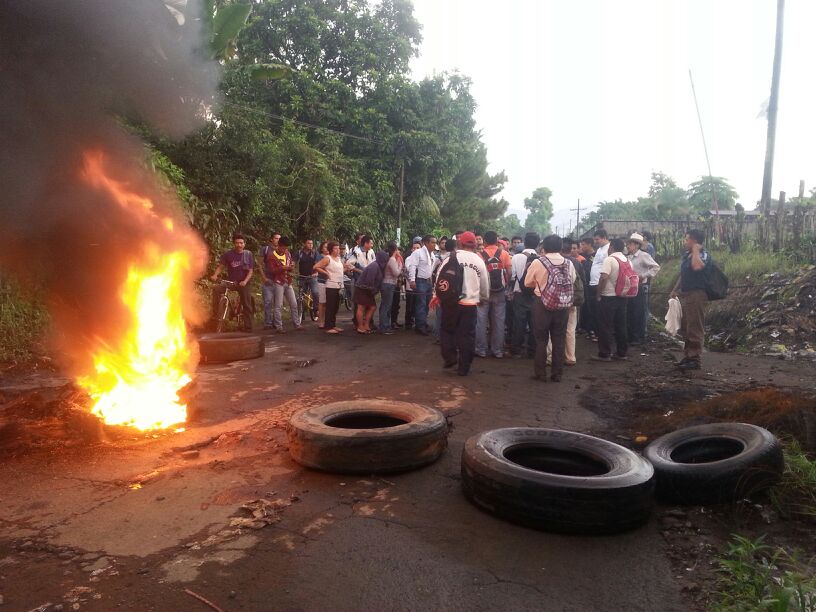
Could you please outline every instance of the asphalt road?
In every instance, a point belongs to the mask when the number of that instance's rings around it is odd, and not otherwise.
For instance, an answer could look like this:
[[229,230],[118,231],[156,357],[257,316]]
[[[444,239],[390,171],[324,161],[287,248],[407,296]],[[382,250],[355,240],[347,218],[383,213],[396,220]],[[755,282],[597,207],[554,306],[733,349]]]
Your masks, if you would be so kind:
[[[267,354],[261,359],[199,369],[198,417],[183,433],[127,437],[96,446],[51,449],[4,460],[0,466],[0,586],[4,611],[29,610],[47,603],[64,609],[207,610],[185,588],[228,610],[688,610],[665,553],[665,545],[655,521],[632,533],[603,537],[566,537],[518,527],[479,511],[462,497],[458,462],[465,439],[478,431],[503,426],[539,426],[602,433],[604,420],[579,406],[578,396],[617,368],[638,367],[639,355],[631,364],[589,365],[590,343],[579,344],[579,366],[568,368],[562,384],[536,383],[529,360],[477,359],[472,375],[464,379],[442,370],[438,349],[431,339],[404,332],[392,336],[324,335],[312,327],[306,333],[268,336]],[[356,398],[413,401],[443,409],[453,423],[448,449],[437,463],[413,473],[368,478],[323,474],[302,469],[288,457],[284,427],[289,414],[306,405]],[[229,524],[245,502],[263,498],[277,503],[267,527],[244,530]],[[215,438],[212,442],[185,456],[177,449]]]

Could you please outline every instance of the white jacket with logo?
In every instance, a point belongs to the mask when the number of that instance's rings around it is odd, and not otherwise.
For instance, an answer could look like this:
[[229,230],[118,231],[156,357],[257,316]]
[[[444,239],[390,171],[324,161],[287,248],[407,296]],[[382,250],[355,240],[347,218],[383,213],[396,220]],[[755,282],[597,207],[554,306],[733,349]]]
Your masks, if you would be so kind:
[[[456,256],[460,266],[463,270],[463,281],[459,304],[469,306],[476,306],[482,301],[488,301],[490,297],[490,283],[486,267],[483,258],[477,254],[463,250],[456,250]],[[450,263],[450,257],[441,264],[440,273],[444,267]]]

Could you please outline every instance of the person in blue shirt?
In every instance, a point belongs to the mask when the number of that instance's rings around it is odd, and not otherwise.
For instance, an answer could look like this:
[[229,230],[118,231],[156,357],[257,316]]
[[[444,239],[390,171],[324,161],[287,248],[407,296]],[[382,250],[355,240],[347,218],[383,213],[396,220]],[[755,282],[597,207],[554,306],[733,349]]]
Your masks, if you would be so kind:
[[711,259],[703,247],[704,237],[703,231],[696,229],[689,229],[685,237],[685,252],[681,262],[680,275],[670,296],[679,298],[682,309],[681,333],[684,339],[684,358],[677,364],[681,370],[697,370],[701,367],[700,362],[704,341],[705,308],[708,301],[706,289],[706,266]]

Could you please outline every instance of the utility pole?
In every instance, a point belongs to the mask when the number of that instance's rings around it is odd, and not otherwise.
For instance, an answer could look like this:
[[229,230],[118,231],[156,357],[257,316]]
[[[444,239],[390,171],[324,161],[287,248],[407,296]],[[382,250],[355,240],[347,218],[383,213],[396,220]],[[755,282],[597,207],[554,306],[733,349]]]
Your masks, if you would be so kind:
[[577,201],[577,207],[574,209],[570,209],[570,212],[576,212],[576,223],[575,227],[576,231],[577,231],[580,224],[580,213],[581,209],[580,202],[580,198],[578,198]]
[[785,0],[777,0],[777,15],[775,44],[771,91],[767,113],[768,122],[762,191],[760,205],[764,217],[765,233],[765,238],[769,239],[769,216],[770,212],[774,154],[777,117],[783,36],[784,8]]
[[398,245],[400,244],[401,234],[401,226],[404,190],[404,159],[401,163],[400,180],[399,191],[398,214],[398,221],[396,235],[396,241]]
[[708,172],[708,176],[712,190],[712,204],[715,215],[715,235],[718,241],[720,238],[720,227],[719,208],[717,198],[716,189],[714,186],[708,151],[706,142],[697,98],[691,70],[689,68],[689,76],[696,110],[703,143]]

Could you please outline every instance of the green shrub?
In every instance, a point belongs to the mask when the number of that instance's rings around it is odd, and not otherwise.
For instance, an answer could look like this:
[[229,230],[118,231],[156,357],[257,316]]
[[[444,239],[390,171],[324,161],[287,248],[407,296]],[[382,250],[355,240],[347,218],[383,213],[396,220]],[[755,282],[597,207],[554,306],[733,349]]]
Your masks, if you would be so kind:
[[780,547],[773,547],[763,543],[764,535],[754,541],[735,534],[726,552],[719,560],[719,571],[718,590],[714,595],[711,605],[712,609],[726,611],[761,610],[811,612],[816,609],[816,578],[793,557]]
[[40,304],[23,296],[16,286],[5,283],[0,283],[0,362],[21,362],[30,359],[33,355],[35,346],[40,339],[48,324],[49,318],[45,308]]

